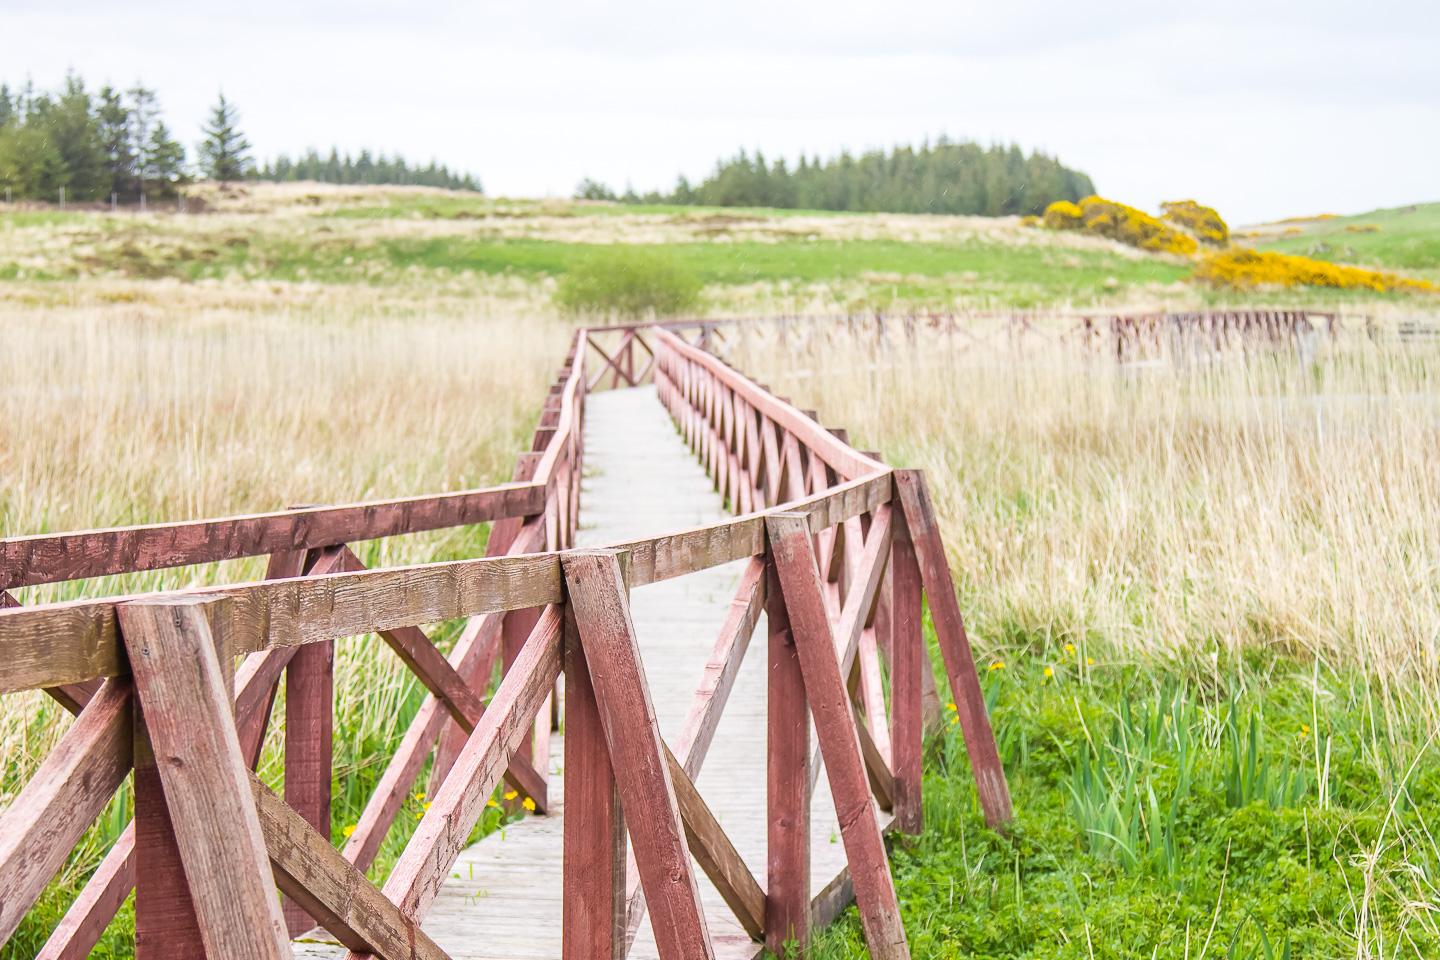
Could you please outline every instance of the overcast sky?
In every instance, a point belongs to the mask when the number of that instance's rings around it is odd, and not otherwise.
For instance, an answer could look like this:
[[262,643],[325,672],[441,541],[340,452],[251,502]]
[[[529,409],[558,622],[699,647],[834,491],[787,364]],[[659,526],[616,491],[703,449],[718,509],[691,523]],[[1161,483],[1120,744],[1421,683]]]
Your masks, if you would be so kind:
[[742,145],[775,156],[863,150],[942,135],[1042,148],[1092,175],[1100,192],[1150,209],[1163,199],[1195,196],[1237,223],[1321,211],[1351,212],[1440,198],[1440,10],[1437,0],[1209,0],[1205,3],[960,0],[884,2],[740,0],[687,6],[650,0],[598,4],[304,2],[203,3],[6,0],[0,12],[0,80],[54,87],[72,67],[92,85],[142,81],[158,90],[169,121],[189,146],[220,87],[242,110],[245,129],[261,158],[314,146],[368,147],[474,171],[492,195],[568,195],[582,175],[642,190],[670,186],[679,172],[697,179]]

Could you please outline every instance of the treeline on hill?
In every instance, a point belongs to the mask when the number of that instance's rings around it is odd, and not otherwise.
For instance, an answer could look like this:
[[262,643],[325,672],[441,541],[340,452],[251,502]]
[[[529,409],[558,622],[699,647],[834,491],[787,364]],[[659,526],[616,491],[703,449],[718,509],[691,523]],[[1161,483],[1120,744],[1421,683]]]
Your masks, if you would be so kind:
[[576,197],[631,202],[764,207],[845,211],[987,215],[1040,215],[1054,200],[1076,201],[1095,192],[1089,176],[1064,166],[1055,158],[1038,151],[1027,154],[1016,145],[983,147],[975,142],[953,142],[943,138],[933,144],[868,152],[857,157],[845,152],[828,159],[802,157],[792,169],[783,158],[768,163],[762,152],[751,155],[742,150],[733,158],[719,162],[713,174],[693,187],[682,175],[672,193],[616,194],[604,185],[587,179],[580,184]]
[[64,189],[66,198],[78,201],[103,200],[115,195],[127,201],[136,199],[142,192],[151,197],[172,195],[185,174],[185,151],[161,118],[156,93],[140,85],[125,91],[106,85],[92,96],[78,77],[71,75],[58,92],[36,92],[29,85],[15,92],[0,84],[0,186],[16,199],[58,199]]
[[426,166],[410,165],[400,156],[387,157],[383,154],[372,155],[367,149],[353,157],[333,149],[324,157],[312,149],[292,159],[282,153],[274,161],[254,168],[250,175],[252,179],[280,182],[308,180],[340,184],[398,184],[428,186],[480,192],[483,187],[474,175],[454,171],[433,161]]
[[313,149],[293,161],[284,155],[257,167],[251,156],[251,145],[239,127],[239,110],[221,94],[208,116],[192,164],[185,149],[162,119],[157,93],[139,84],[125,91],[106,84],[92,94],[78,75],[70,74],[58,91],[36,91],[30,83],[17,90],[0,84],[0,191],[11,199],[82,202],[117,200],[124,203],[177,196],[179,186],[196,176],[222,181],[249,179],[281,181],[306,179],[345,184],[417,184],[480,191],[478,179],[431,162],[428,166],[412,166],[399,156],[387,157],[363,151],[353,158],[334,149],[324,158]]

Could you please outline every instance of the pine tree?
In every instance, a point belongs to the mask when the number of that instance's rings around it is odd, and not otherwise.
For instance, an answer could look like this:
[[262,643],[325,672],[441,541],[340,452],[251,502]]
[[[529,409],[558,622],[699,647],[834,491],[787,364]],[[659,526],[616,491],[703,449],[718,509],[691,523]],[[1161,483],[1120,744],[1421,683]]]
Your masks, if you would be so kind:
[[118,90],[106,84],[99,92],[99,102],[96,119],[109,195],[130,198],[138,192],[137,152],[135,143],[134,114]]
[[208,178],[222,182],[232,182],[244,178],[251,165],[249,154],[251,147],[249,142],[238,128],[239,115],[237,109],[227,101],[222,91],[211,112],[209,120],[203,131],[204,137],[198,148],[201,170]]
[[141,153],[141,171],[142,189],[153,189],[158,196],[165,197],[174,196],[177,187],[184,179],[185,153],[183,146],[171,136],[169,129],[163,121],[155,121]]

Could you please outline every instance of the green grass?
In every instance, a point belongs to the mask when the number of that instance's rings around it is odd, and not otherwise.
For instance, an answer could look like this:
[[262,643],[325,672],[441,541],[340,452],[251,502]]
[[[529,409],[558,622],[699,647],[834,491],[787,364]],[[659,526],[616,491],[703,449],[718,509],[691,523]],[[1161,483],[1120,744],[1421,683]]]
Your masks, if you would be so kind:
[[[1406,271],[1434,279],[1440,278],[1440,201],[1375,211],[1360,215],[1299,223],[1300,233],[1256,242],[1258,248],[1334,261]],[[1380,228],[1372,232],[1357,232],[1372,226]]]
[[[892,861],[913,956],[931,958],[1114,958],[1244,958],[1440,956],[1440,932],[1432,912],[1440,870],[1440,849],[1430,832],[1440,813],[1440,768],[1428,753],[1430,733],[1388,720],[1381,693],[1366,678],[1257,654],[1238,664],[1167,666],[1110,659],[1098,644],[1075,653],[1045,637],[1021,637],[1003,669],[984,671],[986,691],[1015,801],[1016,822],[1005,836],[983,826],[957,726],[931,742],[925,785],[926,833],[894,841]],[[854,908],[817,939],[814,960],[866,957]]]

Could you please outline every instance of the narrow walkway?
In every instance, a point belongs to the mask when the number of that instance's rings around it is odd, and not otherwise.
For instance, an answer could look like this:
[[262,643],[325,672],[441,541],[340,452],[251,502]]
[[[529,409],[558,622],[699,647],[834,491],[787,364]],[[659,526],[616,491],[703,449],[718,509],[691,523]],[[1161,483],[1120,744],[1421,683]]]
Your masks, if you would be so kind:
[[[551,816],[527,818],[463,851],[423,927],[456,960],[557,960],[561,955],[562,899],[563,737],[551,742]],[[580,545],[594,547],[725,519],[722,500],[679,436],[651,386],[593,394],[586,399],[585,476],[582,489]],[[743,568],[734,564],[637,589],[632,596],[632,614],[662,735],[674,745]],[[766,875],[766,628],[761,618],[696,785],[762,886]],[[818,895],[844,868],[844,854],[825,776],[817,781],[812,812],[812,882]],[[717,960],[749,960],[760,953],[703,873],[697,872]],[[630,956],[639,960],[658,960],[648,916],[642,922]],[[342,956],[330,945],[297,944],[297,957]]]

